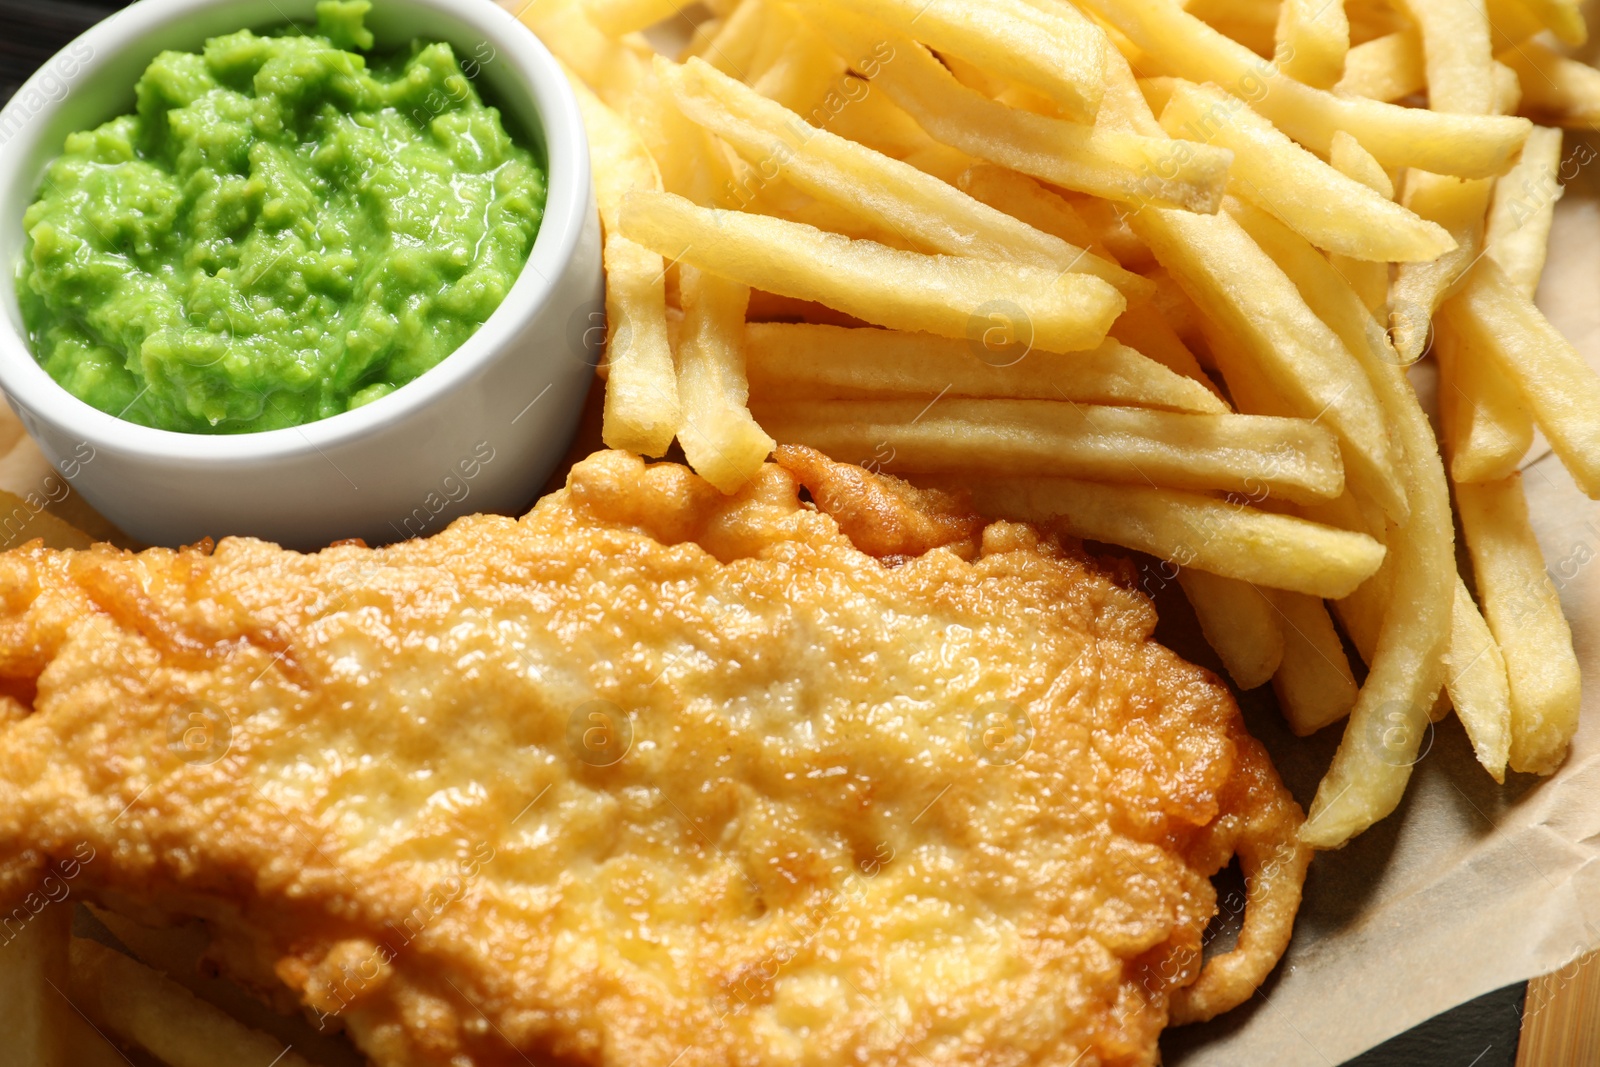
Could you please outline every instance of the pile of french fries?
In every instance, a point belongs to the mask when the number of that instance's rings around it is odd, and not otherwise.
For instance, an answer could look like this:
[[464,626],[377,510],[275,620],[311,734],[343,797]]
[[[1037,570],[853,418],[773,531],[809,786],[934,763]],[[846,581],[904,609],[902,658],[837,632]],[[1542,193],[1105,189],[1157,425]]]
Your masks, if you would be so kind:
[[[1344,721],[1344,736],[1302,833],[1316,847],[1337,847],[1396,808],[1429,727],[1453,707],[1486,771],[1549,774],[1562,762],[1577,723],[1580,679],[1569,630],[1530,526],[1519,471],[1538,428],[1586,495],[1600,497],[1600,380],[1533,303],[1564,166],[1560,126],[1600,126],[1600,72],[1560,54],[1586,34],[1575,0],[1033,0],[707,0],[688,9],[670,0],[520,0],[509,5],[567,66],[587,119],[605,241],[608,323],[604,441],[654,457],[677,443],[690,465],[724,492],[738,491],[778,443],[796,442],[921,483],[966,488],[978,510],[1149,553],[1169,565],[1237,686],[1273,685],[1290,727],[1304,735]],[[1438,363],[1441,439],[1436,437],[1406,370],[1423,357]],[[693,32],[676,58],[651,47],[663,25]],[[1454,529],[1459,521],[1471,567],[1458,574]],[[1366,665],[1360,685],[1340,630]]]

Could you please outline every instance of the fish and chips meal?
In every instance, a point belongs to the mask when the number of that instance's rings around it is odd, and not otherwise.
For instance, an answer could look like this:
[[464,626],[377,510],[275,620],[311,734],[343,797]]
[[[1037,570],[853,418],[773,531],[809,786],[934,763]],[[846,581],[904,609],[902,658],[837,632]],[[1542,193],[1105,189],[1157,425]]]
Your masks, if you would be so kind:
[[[1600,72],[1566,55],[1587,33],[1576,0],[658,0],[506,0],[570,79],[589,139],[607,288],[595,437],[523,517],[473,514],[426,538],[301,553],[243,536],[134,550],[95,542],[45,513],[0,562],[0,1000],[16,1064],[237,1063],[467,1067],[531,1062],[681,1067],[940,1063],[1150,1067],[1164,1027],[1208,1020],[1253,998],[1288,946],[1309,864],[1395,812],[1431,730],[1453,711],[1487,776],[1555,774],[1577,731],[1581,675],[1570,629],[1531,524],[1520,471],[1548,446],[1585,496],[1600,499],[1600,376],[1534,303],[1561,186],[1595,155],[1561,130],[1600,128]],[[115,415],[171,429],[237,433],[327,418],[402,388],[448,354],[499,305],[539,226],[546,179],[448,43],[423,41],[366,69],[368,0],[322,0],[311,34],[242,32],[150,65],[135,114],[72,138],[33,210],[20,282],[36,356],[65,388]],[[1227,683],[1155,642],[1149,573],[1177,582],[1235,691],[1269,685],[1292,735],[1339,730],[1343,740],[1303,811],[1246,725]],[[1219,899],[1216,876],[1242,878],[1237,908]],[[291,281],[271,270],[283,247],[300,256]],[[107,219],[132,236],[95,244]]]

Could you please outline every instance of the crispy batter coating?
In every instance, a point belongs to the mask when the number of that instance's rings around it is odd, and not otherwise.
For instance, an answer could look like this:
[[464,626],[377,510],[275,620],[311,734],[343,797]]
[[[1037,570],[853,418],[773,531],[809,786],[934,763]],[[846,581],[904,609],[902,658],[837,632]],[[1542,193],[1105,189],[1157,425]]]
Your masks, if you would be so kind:
[[[955,505],[798,451],[783,455],[818,503],[802,504],[795,474],[770,463],[747,491],[728,499],[684,468],[604,451],[575,466],[567,485],[521,519],[471,516],[432,538],[375,550],[351,544],[305,556],[244,538],[178,551],[20,549],[0,556],[0,688],[32,711],[0,728],[0,913],[16,905],[57,865],[77,856],[73,891],[144,918],[204,917],[220,966],[266,993],[339,1019],[377,1064],[467,1066],[551,1061],[624,1065],[1152,1064],[1168,1014],[1200,1019],[1247,997],[1283,951],[1308,857],[1294,839],[1301,817],[1217,680],[1150,641],[1154,609],[1081,556],[1020,525],[973,523]],[[1238,852],[1251,899],[1239,948],[1199,966],[1203,934],[1217,904],[1208,877]]]

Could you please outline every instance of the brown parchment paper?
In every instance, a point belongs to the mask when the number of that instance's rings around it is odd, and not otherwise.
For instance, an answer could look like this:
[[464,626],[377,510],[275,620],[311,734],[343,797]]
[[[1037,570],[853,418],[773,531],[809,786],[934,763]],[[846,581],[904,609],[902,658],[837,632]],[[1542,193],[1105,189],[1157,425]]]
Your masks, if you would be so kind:
[[[1515,981],[1555,971],[1600,945],[1600,504],[1583,498],[1540,437],[1524,466],[1532,519],[1572,628],[1585,683],[1582,723],[1567,764],[1549,779],[1513,774],[1499,787],[1476,764],[1458,722],[1449,716],[1430,731],[1400,810],[1340,851],[1319,854],[1312,866],[1294,938],[1281,964],[1252,1001],[1211,1023],[1169,1030],[1161,1043],[1167,1067],[1332,1067],[1450,1007]],[[1562,332],[1600,369],[1600,140],[1568,133],[1564,151],[1575,173],[1559,203],[1539,303]],[[1266,743],[1282,776],[1303,805],[1308,805],[1338,743],[1342,723],[1308,739],[1295,738],[1283,725],[1268,686],[1239,696],[1252,732]],[[0,405],[0,489],[41,500],[60,495],[59,479],[5,406]],[[1158,636],[1181,653],[1222,673],[1175,587],[1156,596],[1163,620]],[[100,537],[110,529],[74,495],[48,509]],[[1415,378],[1426,401],[1432,391],[1432,377],[1424,364]]]

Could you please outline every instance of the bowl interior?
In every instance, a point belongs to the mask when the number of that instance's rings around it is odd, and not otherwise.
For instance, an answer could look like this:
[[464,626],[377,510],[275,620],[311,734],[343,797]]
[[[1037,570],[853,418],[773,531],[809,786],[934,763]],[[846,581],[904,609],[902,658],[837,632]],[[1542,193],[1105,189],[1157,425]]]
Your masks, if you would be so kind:
[[271,30],[293,21],[309,27],[315,23],[315,0],[154,0],[134,4],[95,27],[42,69],[0,114],[0,150],[22,153],[7,166],[0,162],[0,311],[22,346],[0,344],[0,365],[9,392],[21,383],[23,408],[47,398],[51,407],[73,406],[73,422],[123,437],[141,438],[145,446],[162,451],[215,448],[228,453],[244,448],[271,452],[305,445],[308,434],[326,440],[354,433],[414,406],[420,399],[412,388],[430,379],[438,386],[442,371],[472,348],[482,349],[496,321],[523,312],[539,301],[535,288],[549,288],[544,279],[564,251],[551,246],[568,242],[577,224],[554,226],[555,216],[575,194],[564,187],[577,182],[568,160],[551,156],[545,111],[525,71],[505,55],[509,48],[525,48],[532,41],[493,39],[496,24],[510,24],[509,17],[489,0],[377,0],[365,21],[376,37],[375,51],[397,49],[417,37],[448,42],[468,71],[476,61],[475,83],[488,102],[499,108],[509,132],[534,151],[548,171],[549,187],[546,216],[517,284],[484,326],[458,350],[410,385],[361,408],[298,428],[231,435],[192,435],[152,429],[116,420],[71,396],[48,377],[31,356],[16,294],[16,275],[25,237],[21,219],[41,184],[47,164],[61,153],[67,134],[92,128],[134,108],[134,85],[151,60],[162,50],[197,51],[208,38],[244,29]]

